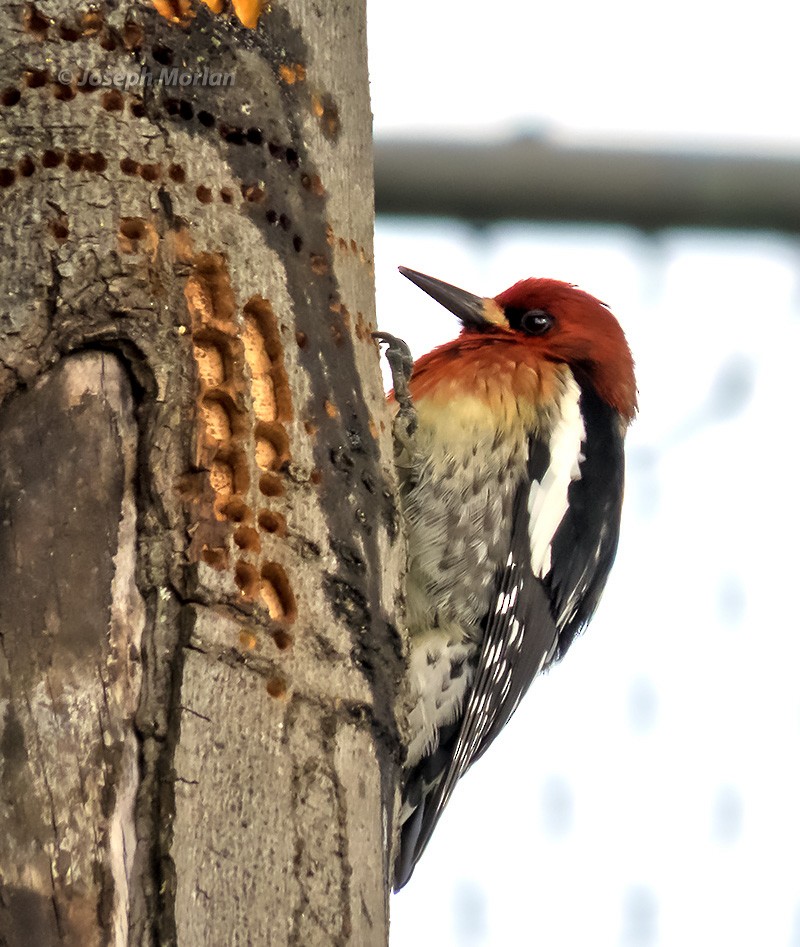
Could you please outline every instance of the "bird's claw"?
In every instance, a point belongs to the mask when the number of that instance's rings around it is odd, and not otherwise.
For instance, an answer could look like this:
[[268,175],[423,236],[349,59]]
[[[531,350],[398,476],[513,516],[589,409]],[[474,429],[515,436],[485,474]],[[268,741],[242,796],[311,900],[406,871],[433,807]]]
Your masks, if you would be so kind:
[[399,389],[407,396],[408,385],[413,369],[413,358],[407,344],[401,339],[389,333],[383,332],[373,332],[372,336],[376,341],[386,343],[386,357],[390,367],[395,391],[395,397],[399,399]]
[[386,356],[391,371],[394,390],[394,398],[399,408],[394,423],[394,432],[398,447],[406,448],[407,453],[414,454],[412,440],[417,428],[417,414],[411,396],[409,384],[413,369],[413,358],[407,344],[401,339],[389,333],[383,332],[374,332],[371,337],[387,345]]

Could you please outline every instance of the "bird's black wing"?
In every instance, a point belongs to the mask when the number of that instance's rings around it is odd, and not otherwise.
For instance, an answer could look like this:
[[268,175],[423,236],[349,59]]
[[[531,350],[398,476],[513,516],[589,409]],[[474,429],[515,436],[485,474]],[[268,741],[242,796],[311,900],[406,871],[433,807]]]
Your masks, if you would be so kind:
[[580,465],[580,477],[569,486],[567,511],[554,535],[552,543],[552,568],[544,580],[559,633],[557,647],[551,660],[559,660],[565,654],[575,637],[590,621],[598,605],[617,552],[624,485],[624,426],[618,414],[603,401],[587,381],[581,385],[580,407],[587,433]]
[[484,752],[509,719],[541,668],[563,655],[578,632],[587,624],[597,606],[617,549],[624,474],[623,431],[617,413],[607,406],[587,383],[582,385],[580,406],[586,432],[578,477],[569,484],[567,508],[550,541],[550,567],[537,576],[532,563],[528,508],[531,491],[540,487],[552,459],[548,442],[534,437],[530,439],[527,472],[515,495],[511,544],[506,564],[498,573],[493,604],[484,620],[484,633],[474,678],[457,729],[441,739],[434,757],[449,757],[440,780],[404,826],[395,882],[396,889],[406,883],[459,779]]

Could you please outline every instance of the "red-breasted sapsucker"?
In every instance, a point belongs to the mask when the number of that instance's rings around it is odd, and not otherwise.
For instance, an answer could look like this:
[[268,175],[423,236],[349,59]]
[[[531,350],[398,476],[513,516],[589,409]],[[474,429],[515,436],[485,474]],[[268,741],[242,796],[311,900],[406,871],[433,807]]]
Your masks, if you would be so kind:
[[404,267],[400,272],[462,320],[462,334],[412,363],[405,344],[384,334],[394,378],[395,427],[401,510],[408,543],[407,607],[412,705],[402,791],[401,836],[395,871],[395,890],[406,884],[459,778],[486,749],[508,720],[537,674],[562,657],[595,612],[617,550],[624,475],[624,436],[637,408],[633,360],[622,329],[605,304],[566,282],[534,278],[519,282],[494,298],[482,298]]

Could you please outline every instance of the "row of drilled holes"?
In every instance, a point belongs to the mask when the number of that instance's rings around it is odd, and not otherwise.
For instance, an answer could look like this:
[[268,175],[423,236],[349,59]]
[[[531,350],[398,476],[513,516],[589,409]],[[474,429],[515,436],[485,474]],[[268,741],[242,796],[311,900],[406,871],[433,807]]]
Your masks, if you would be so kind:
[[104,24],[102,10],[88,10],[82,14],[82,25],[79,29],[62,22],[52,22],[39,11],[33,3],[28,3],[23,12],[23,28],[40,41],[48,40],[51,27],[55,27],[60,39],[70,43],[99,36],[99,44],[105,51],[114,51],[117,47],[117,37],[128,50],[137,50],[141,45],[144,38],[143,27],[132,21],[127,21],[118,37],[109,29],[103,30]]
[[[157,165],[140,163],[126,157],[120,161],[121,170],[127,174],[139,174],[143,179],[151,182],[158,179],[160,171]],[[112,89],[103,93],[102,104],[107,111],[122,111],[125,99],[120,90]],[[271,155],[277,158],[285,157],[290,167],[297,167],[297,151],[271,142],[268,147]],[[52,79],[46,70],[27,70],[23,79],[28,87],[39,88]],[[193,113],[191,104],[184,101],[168,100],[167,109],[170,114],[178,114],[183,118],[191,118]],[[319,196],[325,193],[318,176],[303,173],[300,184],[307,190]],[[292,223],[287,216],[270,209],[265,216],[268,223],[279,226],[288,233]],[[265,191],[256,185],[242,184],[242,193],[246,200],[254,202],[263,198]],[[0,94],[0,103],[13,106],[20,100],[19,90],[12,87]],[[66,100],[72,99],[75,94],[71,86],[59,82],[54,86],[56,97]],[[185,172],[181,165],[172,164],[168,173],[172,180],[182,184],[185,180]],[[213,195],[208,187],[201,185],[196,190],[196,197],[202,204],[212,203]],[[0,169],[0,186],[9,186],[16,179],[12,168]],[[145,113],[143,103],[137,100],[131,103],[131,112],[138,117],[143,117]],[[220,190],[222,203],[230,204],[233,200],[233,193],[228,187]],[[301,252],[304,241],[298,233],[292,236],[292,244],[295,252]],[[206,112],[199,112],[198,119],[205,125],[213,124],[215,118]],[[261,140],[260,129],[248,129],[247,135],[251,141]],[[312,259],[312,267],[319,273],[319,259]],[[94,87],[88,86],[78,87],[83,91],[94,91]],[[33,172],[33,165],[27,164],[28,172],[24,177]],[[362,248],[362,261],[366,257]],[[49,152],[51,156],[59,153]]]
[[[105,171],[108,165],[105,156],[98,152],[63,151],[56,149],[48,149],[39,158],[42,168],[53,169],[65,164],[70,171],[77,172],[82,170],[97,173]],[[18,178],[28,178],[36,172],[36,159],[30,155],[24,155],[18,162],[16,168],[0,167],[0,187],[11,187]],[[161,165],[140,163],[126,157],[120,160],[120,170],[127,175],[139,175],[144,181],[155,182],[162,177]],[[291,227],[291,220],[284,214],[278,214],[273,208],[265,211],[265,219],[269,224],[278,226],[287,233]],[[185,183],[187,173],[182,165],[174,163],[169,166],[167,173],[170,179],[176,183]],[[263,189],[250,185],[241,185],[242,197],[249,202],[265,197]],[[215,198],[211,189],[204,185],[199,185],[195,192],[196,199],[202,204],[211,204]],[[219,199],[225,204],[231,205],[234,201],[234,190],[224,186],[219,192]],[[299,253],[303,248],[303,239],[298,233],[292,236],[292,248]],[[319,255],[311,254],[310,261],[313,269],[317,272]]]
[[[74,171],[80,170],[103,171],[107,166],[105,157],[96,152],[82,157],[79,152],[70,152],[67,156],[67,166]],[[122,172],[129,175],[138,175],[150,182],[158,180],[161,174],[160,165],[141,163],[129,158],[124,158],[119,162]],[[280,226],[287,234],[291,227],[291,219],[270,208],[264,215],[269,224]],[[115,111],[122,108],[123,98],[117,89],[104,93],[104,107],[109,111]],[[265,195],[264,190],[256,185],[241,184],[242,194],[246,201],[254,202],[263,199]],[[51,150],[44,153],[42,165],[49,168],[57,167],[64,158],[63,152]],[[0,168],[0,187],[8,187],[14,183],[17,172],[10,167]],[[186,179],[185,169],[179,164],[172,163],[168,170],[169,177],[177,183],[184,183]],[[19,163],[18,170],[22,177],[29,177],[35,170],[33,159],[26,155]],[[203,204],[210,204],[214,198],[211,189],[204,185],[196,187],[196,199]],[[232,204],[234,193],[230,188],[221,188],[220,198],[224,204]],[[292,245],[295,252],[301,252],[303,245],[302,235],[293,234]],[[314,180],[304,174],[303,185],[309,190],[314,190]],[[18,90],[8,90],[2,95],[13,93],[18,94]],[[38,83],[38,78],[36,73],[33,80]],[[312,268],[316,264],[312,258]]]
[[[263,130],[257,127],[243,128],[228,125],[220,121],[207,110],[201,110],[196,113],[197,121],[206,128],[216,127],[220,137],[228,143],[239,146],[252,145],[260,146],[264,144]],[[292,147],[269,141],[267,146],[270,156],[278,160],[285,160],[290,169],[297,169],[299,165],[299,153]],[[165,108],[168,115],[190,122],[195,116],[194,106],[186,100],[166,99]]]
[[[251,144],[261,147],[264,143],[263,130],[255,126],[245,129],[232,126],[220,121],[207,110],[200,110],[195,114],[199,123],[208,128],[216,127],[221,138],[229,144],[240,146]],[[24,87],[37,89],[51,83],[54,97],[61,101],[70,101],[76,97],[76,91],[89,94],[100,91],[101,87],[87,82],[77,86],[54,79],[47,70],[27,69],[23,75]],[[299,167],[299,154],[295,148],[270,141],[267,146],[270,156],[278,160],[284,160],[293,171]],[[165,110],[168,115],[188,121],[195,117],[194,107],[189,101],[170,98],[165,101]],[[119,89],[105,89],[101,96],[102,107],[107,111],[123,112],[126,98]],[[10,86],[0,92],[0,106],[15,107],[21,101],[21,90],[15,86]],[[136,117],[144,117],[146,113],[143,103],[135,98],[130,105],[131,113]]]
[[[47,150],[40,156],[40,162],[43,168],[48,169],[56,168],[64,163],[70,171],[77,172],[82,170],[94,173],[102,173],[108,167],[106,158],[100,152],[81,152],[75,151],[65,152],[54,150]],[[13,185],[18,177],[25,178],[32,176],[36,170],[36,162],[33,156],[25,155],[18,162],[16,168],[8,167],[0,168],[0,187],[9,187]]]
[[363,246],[359,246],[355,240],[351,238],[349,242],[343,237],[337,237],[330,225],[326,226],[326,237],[327,241],[330,246],[338,245],[339,250],[346,253],[347,251],[359,256],[361,263],[367,263],[371,262]]

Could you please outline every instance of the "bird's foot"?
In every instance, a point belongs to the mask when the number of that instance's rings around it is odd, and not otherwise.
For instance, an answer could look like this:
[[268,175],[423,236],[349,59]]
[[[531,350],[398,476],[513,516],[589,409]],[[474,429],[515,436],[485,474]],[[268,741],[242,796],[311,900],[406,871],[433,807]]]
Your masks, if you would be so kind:
[[413,360],[409,347],[402,339],[385,332],[373,332],[373,339],[387,344],[386,357],[391,371],[394,390],[394,398],[399,408],[394,421],[394,434],[397,447],[405,449],[410,457],[414,457],[413,440],[418,424],[417,414],[411,396],[409,384],[413,368]]

